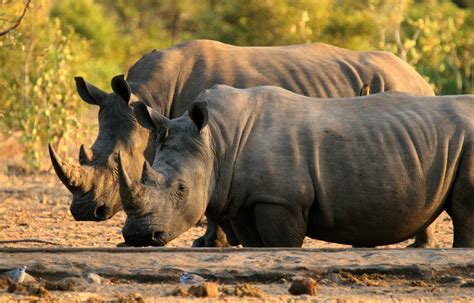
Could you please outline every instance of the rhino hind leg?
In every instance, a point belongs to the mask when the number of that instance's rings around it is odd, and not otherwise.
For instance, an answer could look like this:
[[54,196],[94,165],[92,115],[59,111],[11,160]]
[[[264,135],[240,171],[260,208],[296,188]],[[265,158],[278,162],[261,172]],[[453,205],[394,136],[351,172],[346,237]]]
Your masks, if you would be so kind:
[[264,246],[269,247],[301,247],[306,234],[306,226],[302,209],[294,209],[290,210],[285,206],[280,204],[256,203],[254,209],[256,225]]
[[427,227],[427,228],[415,235],[415,242],[407,246],[407,248],[435,248],[439,247],[436,242],[434,236],[436,225],[434,221],[432,224]]
[[448,201],[447,210],[453,221],[454,233],[453,247],[463,247],[474,248],[474,149],[474,145],[471,145],[473,148],[464,153],[458,167],[459,170],[451,193],[450,201]]

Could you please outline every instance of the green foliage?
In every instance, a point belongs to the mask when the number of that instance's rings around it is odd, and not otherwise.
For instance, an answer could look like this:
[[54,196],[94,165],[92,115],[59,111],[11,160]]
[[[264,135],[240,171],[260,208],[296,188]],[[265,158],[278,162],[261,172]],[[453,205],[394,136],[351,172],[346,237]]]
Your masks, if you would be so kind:
[[408,14],[407,21],[404,27],[407,37],[404,42],[404,47],[408,52],[407,61],[418,68],[420,73],[426,75],[435,86],[438,93],[445,94],[473,93],[474,89],[472,81],[472,64],[471,60],[474,50],[474,29],[466,23],[468,12],[460,9],[449,3],[444,3],[434,10],[428,5],[422,5],[412,9]]
[[87,41],[80,40],[74,32],[63,32],[59,19],[54,18],[48,19],[49,6],[42,4],[37,4],[28,11],[29,17],[20,28],[1,38],[0,61],[3,65],[0,71],[0,87],[1,111],[6,113],[2,122],[2,129],[6,129],[20,131],[22,142],[25,146],[27,163],[34,168],[39,168],[46,142],[58,143],[62,140],[61,150],[65,151],[72,138],[77,139],[77,116],[81,108],[81,102],[77,96],[71,76],[81,67],[80,62],[84,59],[83,55],[89,47]]
[[[78,74],[107,91],[110,86],[110,79],[115,75],[123,73],[145,53],[154,48],[165,48],[182,41],[199,38],[213,39],[237,45],[281,45],[302,43],[323,42],[355,50],[386,50],[396,54],[415,67],[433,86],[438,94],[474,93],[474,80],[472,64],[472,55],[474,51],[474,8],[469,1],[427,0],[254,0],[203,1],[181,0],[35,0],[31,5],[20,27],[0,38],[0,126],[3,131],[20,132],[28,162],[33,167],[39,167],[47,141],[56,144],[63,152],[86,137],[92,121],[80,122],[85,107],[76,94],[73,78]],[[9,27],[21,11],[24,1],[0,1],[0,30]]]

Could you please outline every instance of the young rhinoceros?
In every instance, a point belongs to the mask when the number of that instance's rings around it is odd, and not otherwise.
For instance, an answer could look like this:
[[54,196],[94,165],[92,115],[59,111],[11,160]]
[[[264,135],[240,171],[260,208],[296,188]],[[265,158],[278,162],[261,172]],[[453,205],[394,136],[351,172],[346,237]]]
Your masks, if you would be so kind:
[[[303,95],[330,98],[357,96],[363,84],[368,84],[372,93],[393,90],[409,92],[422,95],[433,95],[433,91],[427,82],[409,65],[392,54],[385,52],[362,52],[352,51],[320,43],[279,47],[238,47],[210,40],[195,40],[166,49],[146,54],[128,70],[127,80],[119,76],[112,80],[113,93],[107,93],[80,78],[76,78],[77,89],[82,99],[89,104],[99,106],[99,133],[91,149],[81,147],[79,161],[81,166],[74,166],[62,161],[51,147],[50,152],[53,165],[60,179],[72,193],[73,197],[70,210],[76,220],[100,221],[109,219],[122,208],[118,192],[116,156],[120,150],[123,161],[128,163],[130,177],[135,180],[140,179],[141,165],[144,159],[152,160],[154,153],[151,134],[137,123],[131,109],[134,102],[141,100],[164,116],[174,118],[185,112],[200,92],[217,84],[225,84],[243,88],[261,85],[275,85]],[[208,228],[206,235],[195,242],[198,246],[212,245],[212,228]],[[425,237],[417,238],[416,246],[432,245],[424,233]],[[222,226],[227,222],[218,221]]]
[[131,181],[123,165],[119,164],[120,193],[127,219],[122,233],[129,245],[163,245],[191,227],[205,212],[211,218],[228,218],[237,238],[245,246],[263,246],[294,247],[301,246],[305,236],[326,241],[367,247],[396,243],[409,238],[430,224],[445,209],[451,217],[454,225],[454,247],[474,247],[474,96],[422,97],[404,93],[391,92],[356,98],[336,99],[312,99],[279,88],[266,86],[247,89],[238,89],[221,85],[203,92],[185,115],[170,120],[139,102],[135,107],[135,114],[142,125],[156,131],[159,135],[155,144],[157,151],[152,168],[145,164],[140,183]]

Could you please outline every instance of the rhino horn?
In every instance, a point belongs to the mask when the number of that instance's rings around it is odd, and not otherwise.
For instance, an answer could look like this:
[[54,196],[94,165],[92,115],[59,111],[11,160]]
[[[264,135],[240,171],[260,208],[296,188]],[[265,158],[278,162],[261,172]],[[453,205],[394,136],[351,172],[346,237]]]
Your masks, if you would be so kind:
[[150,183],[158,184],[163,182],[163,176],[155,171],[147,161],[145,160],[143,164],[142,176],[141,177],[141,182],[145,184]]
[[144,210],[145,202],[143,199],[142,190],[144,190],[141,185],[135,182],[132,182],[128,174],[124,168],[122,160],[121,154],[119,151],[118,158],[118,165],[119,185],[122,204],[123,208],[127,213],[132,212],[140,212]]
[[81,144],[79,154],[79,163],[82,165],[88,165],[92,163],[92,151],[90,148],[86,148],[83,144]]
[[66,187],[73,193],[77,193],[78,191],[87,192],[89,189],[85,181],[87,181],[87,171],[83,168],[72,165],[62,160],[51,145],[52,144],[48,144],[49,152],[52,164],[55,171],[59,178]]

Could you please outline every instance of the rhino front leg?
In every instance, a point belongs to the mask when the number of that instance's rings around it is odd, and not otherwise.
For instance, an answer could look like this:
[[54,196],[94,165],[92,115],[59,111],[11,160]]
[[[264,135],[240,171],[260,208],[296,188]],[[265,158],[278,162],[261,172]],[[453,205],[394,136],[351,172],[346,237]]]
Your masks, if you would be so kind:
[[435,230],[436,226],[435,222],[434,222],[422,231],[415,235],[415,241],[414,243],[407,246],[409,248],[434,248],[438,247],[434,237]]
[[207,225],[205,234],[199,238],[193,241],[192,247],[226,247],[230,246],[227,240],[226,234],[224,232],[217,223],[209,218],[207,218]]
[[303,212],[301,208],[297,206],[288,206],[292,204],[280,200],[282,198],[276,198],[260,203],[256,203],[254,208],[255,220],[258,231],[263,243],[265,247],[301,247],[306,234],[307,227],[303,216]]

